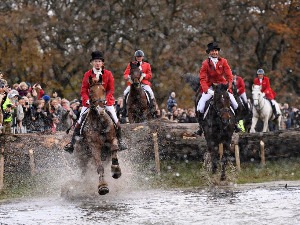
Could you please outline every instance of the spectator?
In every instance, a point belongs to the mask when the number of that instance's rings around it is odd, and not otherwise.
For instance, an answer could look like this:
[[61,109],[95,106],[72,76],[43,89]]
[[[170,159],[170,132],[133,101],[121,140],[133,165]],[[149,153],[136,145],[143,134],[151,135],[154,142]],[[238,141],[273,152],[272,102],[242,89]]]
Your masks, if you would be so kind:
[[177,103],[175,99],[176,95],[175,92],[172,92],[169,97],[168,101],[167,102],[167,108],[169,113],[172,113],[172,109],[175,105],[177,108]]
[[36,83],[37,84],[34,84],[30,90],[32,96],[36,98],[38,100],[40,100],[44,94],[44,90],[42,88],[40,84]]
[[197,119],[195,113],[193,109],[188,109],[187,117],[188,119],[188,123],[197,123]]
[[18,86],[17,90],[19,93],[19,95],[23,97],[23,96],[27,96],[29,92],[28,85],[27,86],[26,82],[22,82],[19,84],[19,88]]
[[288,103],[284,103],[282,111],[284,116],[285,121],[285,125],[286,129],[290,129],[292,126],[293,113],[291,108],[290,108]]
[[23,125],[24,113],[23,108],[23,104],[24,106],[25,102],[22,96],[18,95],[18,101],[16,107],[16,132],[13,133],[26,133],[26,131]]
[[70,102],[67,99],[63,98],[61,102],[62,105],[61,105],[64,110],[63,111],[62,119],[61,124],[61,129],[62,131],[66,131],[68,129],[72,126],[74,121],[76,121],[77,117],[73,111],[70,106]]

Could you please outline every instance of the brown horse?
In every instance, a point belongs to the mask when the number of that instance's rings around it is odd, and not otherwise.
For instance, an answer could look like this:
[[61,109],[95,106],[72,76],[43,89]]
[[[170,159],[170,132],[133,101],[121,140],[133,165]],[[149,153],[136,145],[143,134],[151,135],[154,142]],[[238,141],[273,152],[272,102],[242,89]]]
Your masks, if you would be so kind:
[[102,160],[102,152],[106,146],[110,151],[110,157],[112,161],[111,167],[112,177],[118,179],[121,175],[121,170],[118,162],[117,151],[119,150],[118,143],[116,136],[114,125],[112,120],[105,110],[105,104],[106,100],[105,95],[105,90],[102,84],[102,78],[97,83],[90,78],[90,93],[89,91],[90,108],[87,114],[82,123],[82,128],[81,133],[83,138],[75,143],[75,151],[77,158],[79,161],[79,165],[82,171],[82,175],[86,175],[88,162],[92,159],[96,165],[99,177],[98,192],[100,195],[104,195],[109,192],[108,185],[104,178],[104,168]]
[[[214,95],[212,100],[208,104],[208,110],[205,112],[203,121],[200,121],[201,117],[197,119],[203,128],[204,134],[207,144],[208,152],[207,157],[205,160],[205,164],[212,166],[208,169],[215,173],[217,172],[218,164],[220,157],[221,159],[221,180],[226,180],[226,175],[225,171],[227,162],[230,156],[230,146],[232,138],[233,133],[235,128],[235,116],[233,110],[230,106],[231,103],[229,95],[227,91],[229,85],[219,84],[214,86]],[[223,154],[219,157],[219,145],[223,143]]]
[[144,122],[153,118],[150,111],[150,107],[148,103],[148,99],[150,99],[150,95],[142,88],[141,83],[141,74],[142,74],[139,68],[139,63],[137,62],[131,62],[130,65],[130,74],[132,82],[128,96],[127,105],[128,117],[129,123],[139,123]]

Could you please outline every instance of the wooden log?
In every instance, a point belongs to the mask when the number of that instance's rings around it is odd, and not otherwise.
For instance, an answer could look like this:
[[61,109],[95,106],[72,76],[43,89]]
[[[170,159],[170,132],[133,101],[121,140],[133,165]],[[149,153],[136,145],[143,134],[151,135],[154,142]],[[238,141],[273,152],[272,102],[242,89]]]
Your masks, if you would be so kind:
[[[129,146],[128,150],[119,152],[120,159],[125,158],[131,160],[136,163],[140,163],[144,160],[155,160],[153,133],[157,133],[157,140],[160,160],[193,160],[202,161],[207,148],[205,140],[203,136],[198,136],[193,133],[198,129],[198,123],[173,123],[159,120],[141,124],[122,124],[123,137]],[[5,167],[4,174],[9,173],[16,174],[14,173],[25,172],[31,173],[29,149],[34,150],[34,162],[36,171],[44,168],[56,166],[57,167],[63,167],[72,156],[64,152],[63,147],[70,140],[71,136],[63,132],[59,132],[54,135],[28,134],[4,135],[0,135],[0,149],[4,148]],[[245,161],[253,161],[253,159],[260,161],[260,141],[265,142],[265,159],[288,157],[294,156],[296,157],[300,155],[300,128],[288,130],[264,133],[247,134],[243,133],[235,134],[238,138],[238,141],[232,143],[237,143],[239,148],[239,154],[241,163]],[[232,156],[235,152],[235,148],[232,144]]]

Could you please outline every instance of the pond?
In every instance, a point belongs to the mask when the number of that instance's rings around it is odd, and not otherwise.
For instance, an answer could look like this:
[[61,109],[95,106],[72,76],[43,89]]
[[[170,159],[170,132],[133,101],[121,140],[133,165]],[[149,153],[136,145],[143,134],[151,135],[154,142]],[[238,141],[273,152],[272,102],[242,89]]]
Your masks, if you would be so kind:
[[0,224],[62,224],[66,225],[99,224],[129,224],[133,225],[148,224],[166,225],[195,224],[274,224],[298,224],[300,220],[299,206],[300,200],[300,181],[284,181],[278,182],[245,185],[235,185],[231,187],[220,187],[197,189],[132,189],[117,187],[113,187],[108,195],[102,196],[93,193],[84,195],[79,195],[70,199],[65,199],[58,193],[45,197],[28,197],[0,202]]

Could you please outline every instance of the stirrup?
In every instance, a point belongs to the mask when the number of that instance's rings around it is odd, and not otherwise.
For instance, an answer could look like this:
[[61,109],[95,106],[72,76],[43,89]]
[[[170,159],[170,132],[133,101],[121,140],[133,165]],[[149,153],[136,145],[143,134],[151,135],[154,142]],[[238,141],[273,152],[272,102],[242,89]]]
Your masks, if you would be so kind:
[[64,148],[65,151],[71,154],[71,152],[72,154],[74,150],[74,146],[71,142],[67,144]]

